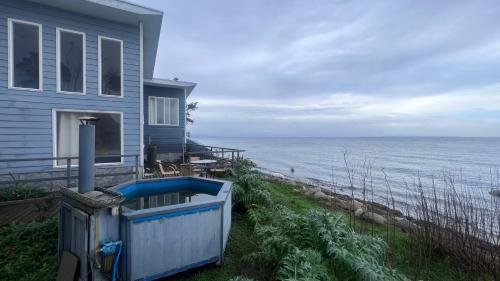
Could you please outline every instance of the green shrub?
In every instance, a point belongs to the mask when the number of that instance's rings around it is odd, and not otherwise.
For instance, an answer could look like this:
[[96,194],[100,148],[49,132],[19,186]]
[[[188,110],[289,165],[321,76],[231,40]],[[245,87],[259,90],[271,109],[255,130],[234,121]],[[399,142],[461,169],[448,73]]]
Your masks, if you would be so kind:
[[237,178],[241,176],[252,172],[256,172],[256,169],[257,165],[250,160],[248,159],[242,159],[244,160],[240,160],[236,161],[234,167],[230,170],[231,176]]
[[271,195],[267,189],[267,183],[263,180],[262,175],[259,171],[255,170],[255,164],[249,160],[242,160],[237,162],[236,167],[231,172],[234,186],[233,195],[235,204],[239,205],[246,210],[256,205],[270,207],[272,203]]
[[43,222],[39,222],[16,224],[0,228],[0,280],[38,280],[42,281],[47,280],[55,280],[57,269],[57,219],[51,219]]
[[330,276],[326,265],[320,252],[312,249],[301,250],[296,247],[291,253],[283,258],[278,273],[278,279],[282,281],[331,281],[336,280],[334,276]]
[[241,276],[237,276],[237,277],[232,278],[229,280],[227,281],[254,281],[254,279],[249,278]]
[[383,264],[383,256],[387,248],[385,242],[380,238],[355,232],[346,225],[343,217],[326,212],[312,209],[305,215],[305,219],[310,222],[312,233],[315,238],[314,240],[317,244],[317,249],[323,251],[325,255],[333,261],[335,274],[339,280],[357,280],[361,281],[376,280],[409,280],[404,276]]
[[267,189],[266,184],[259,173],[248,173],[250,174],[243,175],[235,179],[234,184],[234,191],[233,191],[235,203],[243,205],[246,209],[250,208],[254,205],[257,205],[269,207],[272,205],[272,201],[270,193]]
[[246,257],[246,261],[255,263],[270,276],[286,281],[306,280],[313,281],[349,280],[354,281],[373,281],[377,280],[400,281],[408,279],[384,264],[384,256],[387,246],[383,240],[377,237],[356,233],[347,225],[344,218],[340,215],[335,215],[329,212],[311,209],[305,213],[297,213],[285,207],[273,203],[268,187],[262,176],[250,160],[240,161],[232,171],[234,186],[234,199],[235,203],[243,206],[249,219],[254,225],[257,242],[258,250]]
[[[254,261],[270,274],[278,273],[280,280],[295,280],[295,275],[300,274],[299,280],[325,280],[324,275],[316,272],[323,272],[327,267],[322,261],[315,270],[305,270],[309,265],[306,260],[318,259],[317,254],[321,254],[321,259],[329,262],[332,280],[356,280],[360,281],[373,280],[408,280],[403,276],[386,266],[383,261],[384,254],[387,247],[384,241],[377,237],[356,233],[349,228],[342,216],[312,209],[304,214],[300,214],[281,206],[276,206],[270,209],[259,208],[250,211],[249,216],[255,224],[255,231],[258,238],[258,251],[249,255],[248,260]],[[305,269],[300,271],[298,266],[295,272],[290,269],[291,262]]]
[[0,202],[5,201],[20,200],[34,198],[38,198],[44,196],[47,192],[40,188],[32,185],[24,184],[16,184],[16,185],[3,188],[0,188]]

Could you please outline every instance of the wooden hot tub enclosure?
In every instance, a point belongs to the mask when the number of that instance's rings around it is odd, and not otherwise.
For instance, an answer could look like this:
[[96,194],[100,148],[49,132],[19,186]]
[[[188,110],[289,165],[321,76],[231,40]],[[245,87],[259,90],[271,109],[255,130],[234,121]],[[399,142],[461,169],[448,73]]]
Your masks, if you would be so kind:
[[102,280],[99,273],[110,274],[109,264],[113,264],[112,274],[119,274],[122,280],[153,280],[212,263],[221,264],[231,227],[232,183],[227,181],[194,177],[175,177],[166,179],[135,180],[107,189],[97,189],[83,193],[75,189],[63,189],[60,212],[59,245],[60,252],[68,250],[80,258],[79,280],[87,280],[87,275],[92,275],[93,280]]
[[126,280],[133,280],[142,279],[147,280],[156,279],[211,263],[222,263],[231,225],[231,212],[232,182],[219,180],[189,177],[180,177],[176,178],[135,181],[122,184],[112,188],[127,197],[135,196],[144,191],[150,192],[155,189],[162,192],[187,188],[186,187],[210,191],[217,196],[206,201],[183,203],[179,204],[138,210],[133,210],[123,206],[120,217],[120,235],[124,245],[124,254],[122,262],[122,271]]

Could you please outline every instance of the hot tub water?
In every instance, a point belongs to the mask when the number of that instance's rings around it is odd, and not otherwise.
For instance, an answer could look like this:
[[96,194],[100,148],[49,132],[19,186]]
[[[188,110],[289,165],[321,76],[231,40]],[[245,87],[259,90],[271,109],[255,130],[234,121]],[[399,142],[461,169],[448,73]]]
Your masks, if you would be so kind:
[[197,190],[190,188],[185,189],[187,190],[159,193],[158,192],[145,195],[131,198],[127,200],[122,205],[133,210],[140,210],[159,207],[181,204],[195,202],[203,202],[215,199],[217,195],[212,193],[196,191]]

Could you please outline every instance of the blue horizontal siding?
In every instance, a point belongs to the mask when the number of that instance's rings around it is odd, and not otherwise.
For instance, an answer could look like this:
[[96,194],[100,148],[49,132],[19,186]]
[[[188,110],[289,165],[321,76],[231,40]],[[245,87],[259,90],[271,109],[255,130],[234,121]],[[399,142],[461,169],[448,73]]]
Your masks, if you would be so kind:
[[[0,159],[19,158],[51,157],[53,153],[52,120],[52,109],[60,109],[115,111],[123,113],[123,141],[124,154],[140,154],[140,70],[139,27],[108,21],[23,1],[3,0],[0,4],[0,134],[3,138],[0,142]],[[43,91],[39,92],[8,89],[8,18],[29,21],[42,24],[43,72]],[[73,95],[56,93],[56,27],[83,32],[86,34],[86,95]],[[123,80],[124,98],[98,96],[98,36],[104,36],[123,40]],[[11,163],[9,169],[5,163],[0,163],[0,174],[23,172],[52,170],[52,161],[45,161],[36,165],[32,163],[22,164]],[[134,159],[125,159],[127,165],[134,165]]]
[[[159,153],[178,153],[182,152],[185,139],[185,107],[186,105],[184,89],[169,88],[148,86],[144,86],[144,123],[145,121],[144,130],[144,143],[146,147],[150,143],[158,145],[158,149]],[[174,98],[179,98],[179,126],[149,126],[149,96],[169,97]]]

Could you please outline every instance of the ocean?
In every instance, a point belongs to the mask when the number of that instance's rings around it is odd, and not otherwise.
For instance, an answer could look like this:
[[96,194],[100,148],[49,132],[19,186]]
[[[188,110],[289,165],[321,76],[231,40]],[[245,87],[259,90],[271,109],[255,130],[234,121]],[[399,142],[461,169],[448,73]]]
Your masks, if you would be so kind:
[[414,198],[416,186],[420,185],[425,193],[432,194],[434,185],[438,191],[445,186],[455,186],[457,192],[466,194],[489,205],[498,204],[500,200],[488,194],[491,189],[500,187],[500,138],[407,137],[359,138],[231,138],[203,137],[192,139],[205,145],[244,149],[244,156],[254,161],[259,167],[267,172],[279,174],[283,176],[333,189],[339,193],[352,194],[361,198],[364,191],[373,189],[373,202],[388,203],[388,198],[394,198],[397,207],[406,204]]

